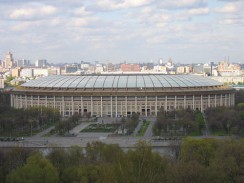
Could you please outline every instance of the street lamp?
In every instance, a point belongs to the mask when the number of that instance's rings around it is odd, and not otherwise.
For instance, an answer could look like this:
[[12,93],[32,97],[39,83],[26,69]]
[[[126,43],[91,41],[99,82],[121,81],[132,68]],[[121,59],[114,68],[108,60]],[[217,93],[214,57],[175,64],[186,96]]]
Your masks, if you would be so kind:
[[31,134],[30,134],[32,137],[32,127],[33,123],[32,125],[33,121],[31,118],[29,121],[31,128]]
[[230,136],[230,126],[229,121],[226,126],[228,131],[228,136]]

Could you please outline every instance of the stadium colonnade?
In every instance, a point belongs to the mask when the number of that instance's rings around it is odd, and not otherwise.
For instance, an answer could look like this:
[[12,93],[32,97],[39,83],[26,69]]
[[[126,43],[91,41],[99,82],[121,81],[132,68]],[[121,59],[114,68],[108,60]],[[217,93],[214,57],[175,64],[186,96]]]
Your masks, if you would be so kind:
[[95,117],[117,117],[126,116],[137,113],[143,116],[156,116],[159,110],[171,111],[181,109],[190,109],[202,111],[209,107],[226,106],[234,106],[234,94],[233,89],[218,82],[205,77],[190,75],[173,75],[151,74],[134,74],[132,75],[124,74],[118,75],[93,75],[71,76],[49,76],[32,80],[24,84],[12,91],[11,96],[11,106],[17,108],[27,108],[35,106],[44,106],[59,109],[61,116],[70,116],[75,114],[84,115],[89,115]]

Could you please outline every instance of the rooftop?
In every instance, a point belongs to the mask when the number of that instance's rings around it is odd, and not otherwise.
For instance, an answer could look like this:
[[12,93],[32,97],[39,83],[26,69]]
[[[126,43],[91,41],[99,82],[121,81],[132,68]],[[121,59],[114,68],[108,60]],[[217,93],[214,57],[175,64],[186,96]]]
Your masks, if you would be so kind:
[[168,88],[181,87],[185,88],[190,87],[199,87],[218,86],[222,86],[223,84],[219,82],[206,77],[197,76],[193,75],[173,75],[151,74],[136,74],[132,75],[93,75],[71,76],[67,76],[57,75],[44,77],[33,80],[23,84],[20,86],[26,87],[49,88],[63,88],[86,89],[91,88],[96,89],[121,88]]

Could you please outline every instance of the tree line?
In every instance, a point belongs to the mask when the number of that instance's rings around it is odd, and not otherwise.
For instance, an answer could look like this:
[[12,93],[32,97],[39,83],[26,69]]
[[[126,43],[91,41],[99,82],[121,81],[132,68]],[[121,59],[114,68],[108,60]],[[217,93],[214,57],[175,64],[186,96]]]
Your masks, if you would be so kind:
[[202,130],[205,128],[204,121],[202,114],[200,111],[194,111],[190,109],[185,109],[187,110],[166,111],[162,110],[158,113],[156,122],[153,129],[154,133],[154,135],[159,136],[174,136],[181,135],[179,136],[192,135],[202,135]]
[[31,135],[31,134],[41,130],[46,126],[50,124],[53,124],[60,120],[60,115],[58,110],[46,107],[34,107],[26,109],[17,109],[9,107],[0,107],[0,136],[27,136]]
[[244,182],[244,140],[227,140],[205,139],[198,139],[186,138],[180,147],[180,153],[176,156],[161,156],[157,153],[152,151],[152,147],[147,143],[142,141],[137,144],[134,150],[123,151],[118,145],[112,144],[105,144],[101,142],[96,142],[88,143],[85,150],[77,146],[67,149],[63,149],[53,148],[48,154],[44,154],[38,151],[30,151],[26,149],[17,148],[9,152],[0,150],[0,181],[4,183],[38,182],[53,183],[70,183],[74,182],[93,183],[112,183],[116,182],[121,183],[160,183],[164,182],[171,183],[187,183],[191,182],[206,183],[215,183]]

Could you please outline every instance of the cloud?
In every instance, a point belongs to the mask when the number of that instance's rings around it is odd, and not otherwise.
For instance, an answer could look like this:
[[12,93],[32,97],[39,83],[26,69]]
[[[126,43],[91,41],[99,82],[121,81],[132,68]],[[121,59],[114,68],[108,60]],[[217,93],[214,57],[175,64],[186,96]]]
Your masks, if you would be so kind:
[[230,25],[235,25],[233,24],[237,25],[241,25],[244,26],[244,19],[239,17],[229,17],[222,19],[218,22],[221,24]]
[[92,12],[85,10],[87,9],[83,6],[82,6],[78,8],[75,8],[73,11],[74,15],[81,16],[86,16],[91,14]]
[[[136,58],[140,54],[150,58],[156,55],[163,54],[162,50],[166,50],[177,55],[177,49],[188,49],[193,53],[196,47],[206,49],[210,46],[218,49],[218,45],[223,45],[232,41],[237,44],[236,49],[243,54],[243,49],[244,39],[240,36],[243,34],[244,22],[243,1],[231,1],[189,0],[79,0],[43,0],[39,1],[35,0],[14,0],[10,2],[1,0],[0,13],[0,27],[5,27],[0,30],[0,50],[9,50],[16,49],[15,53],[25,52],[31,58],[36,54],[41,55],[46,58],[51,55],[61,61],[70,59],[69,55],[72,55],[72,59],[79,59],[94,58],[100,61],[103,57],[108,59],[112,55],[116,58]],[[234,41],[242,39],[241,43]]]
[[153,2],[155,0],[101,0],[96,0],[95,3],[88,7],[88,9],[104,11],[111,11],[115,10],[122,9],[134,8],[142,6],[147,5]]
[[203,7],[205,8],[197,8],[191,9],[187,12],[191,15],[205,15],[209,13],[210,11],[208,7]]
[[218,1],[228,2],[232,2],[243,1],[241,0],[219,0]]
[[179,0],[181,1],[177,0],[158,0],[158,4],[159,3],[161,7],[173,9],[179,9],[190,8],[199,7],[203,7],[207,5],[206,0]]
[[31,27],[31,24],[28,22],[22,22],[18,24],[15,24],[15,25],[11,27],[11,31],[25,31]]
[[215,8],[215,10],[214,11],[219,14],[221,14],[221,16],[219,16],[219,23],[225,25],[239,25],[243,26],[239,28],[243,29],[244,21],[244,13],[243,11],[244,5],[243,1],[234,1],[231,3],[227,3],[220,7]]
[[214,10],[218,13],[234,13],[240,10],[239,9],[237,6],[237,4],[229,3],[223,6],[224,7],[219,7]]
[[30,3],[32,4],[26,4],[25,6],[17,7],[11,7],[5,12],[5,16],[10,19],[19,20],[24,20],[39,19],[44,17],[53,15],[57,13],[58,11],[59,10],[55,7],[50,5],[38,4],[34,4]]

